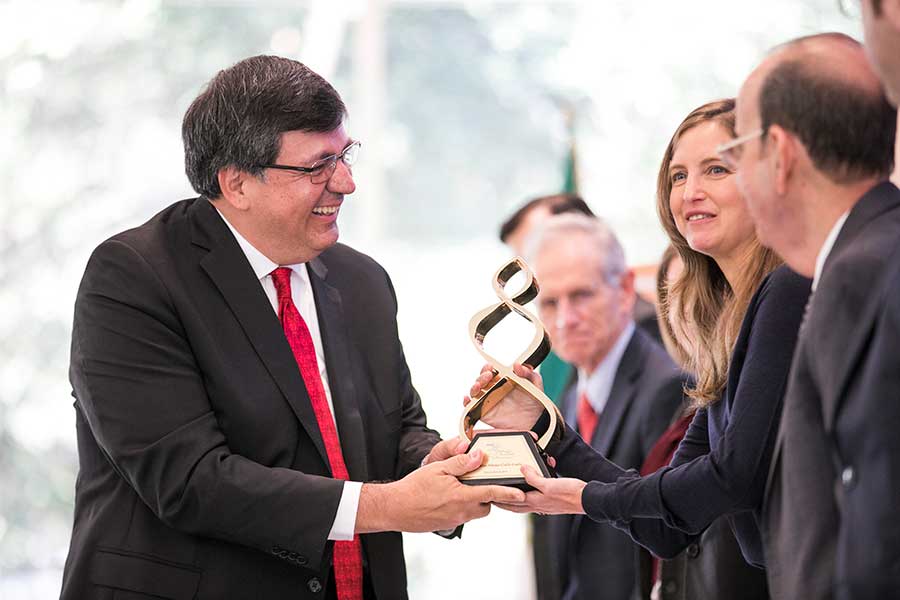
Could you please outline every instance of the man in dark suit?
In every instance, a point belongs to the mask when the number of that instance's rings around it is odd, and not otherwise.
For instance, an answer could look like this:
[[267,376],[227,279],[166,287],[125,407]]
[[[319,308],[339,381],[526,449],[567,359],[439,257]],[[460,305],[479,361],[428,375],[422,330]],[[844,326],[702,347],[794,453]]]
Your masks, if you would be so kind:
[[187,176],[201,197],[172,204],[145,224],[108,239],[91,255],[75,305],[70,374],[74,390],[80,467],[76,489],[75,523],[62,588],[62,598],[339,598],[343,600],[407,597],[400,531],[444,530],[488,513],[490,501],[505,496],[524,497],[517,489],[463,487],[455,476],[479,466],[481,457],[461,455],[458,441],[441,442],[427,424],[397,336],[396,302],[389,278],[377,262],[337,242],[337,216],[345,197],[356,189],[350,171],[360,146],[344,131],[345,106],[327,82],[297,61],[260,55],[220,72],[188,108],[183,126]]
[[[598,450],[621,467],[638,469],[682,402],[683,376],[662,347],[634,325],[632,313],[635,295],[633,273],[626,268],[623,251],[618,241],[602,220],[571,213],[550,218],[526,244],[526,253],[541,286],[537,301],[538,311],[549,332],[555,350],[576,368],[576,374],[563,396],[562,411],[568,422]],[[553,517],[553,557],[560,563],[564,599],[609,599],[624,600],[632,596],[635,584],[635,545],[626,534],[578,515]]]
[[776,449],[769,475],[764,510],[767,573],[773,598],[895,598],[900,590],[900,485],[900,437],[896,434],[900,419],[900,360],[896,351],[900,325],[900,191],[886,180],[891,172],[896,118],[859,43],[842,34],[825,34],[793,41],[775,50],[751,75],[741,89],[737,104],[737,139],[722,149],[722,156],[735,168],[761,241],[778,252],[795,271],[813,279],[813,291],[793,361]]

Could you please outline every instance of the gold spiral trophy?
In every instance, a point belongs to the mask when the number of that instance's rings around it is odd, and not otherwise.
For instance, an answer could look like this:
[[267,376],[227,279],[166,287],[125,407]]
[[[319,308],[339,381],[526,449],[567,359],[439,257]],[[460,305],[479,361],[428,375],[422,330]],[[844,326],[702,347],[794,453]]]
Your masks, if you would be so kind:
[[[530,465],[547,477],[551,475],[542,453],[549,442],[562,436],[564,422],[558,408],[544,393],[528,380],[518,376],[512,371],[512,365],[504,365],[485,351],[483,343],[488,332],[513,311],[534,325],[535,333],[526,350],[516,358],[516,362],[535,368],[545,359],[550,350],[549,336],[540,320],[522,306],[535,298],[539,288],[533,273],[523,259],[516,257],[500,268],[494,276],[493,287],[500,302],[475,314],[469,322],[470,336],[477,350],[492,368],[494,377],[483,389],[473,396],[462,416],[460,423],[460,437],[470,442],[467,453],[480,448],[486,455],[485,465],[459,478],[463,483],[471,485],[499,484],[529,491],[533,488],[526,483],[521,471],[521,465]],[[508,394],[516,388],[530,396],[544,407],[549,416],[549,425],[536,444],[531,433],[526,431],[508,431],[474,430],[476,423],[487,414]],[[505,288],[510,279],[521,270],[526,280],[523,289],[511,298]]]

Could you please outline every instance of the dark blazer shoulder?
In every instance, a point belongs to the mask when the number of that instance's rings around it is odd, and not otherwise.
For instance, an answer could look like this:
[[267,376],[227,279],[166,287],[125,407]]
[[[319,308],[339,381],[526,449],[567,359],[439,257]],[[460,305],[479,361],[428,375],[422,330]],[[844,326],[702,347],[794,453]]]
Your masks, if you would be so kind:
[[383,281],[389,277],[383,266],[370,256],[349,246],[339,242],[322,252],[317,259],[327,270],[327,276],[336,277],[341,280],[353,281],[361,277],[365,281],[371,278]]
[[[640,367],[634,371],[640,374],[640,380],[641,387],[659,390],[673,386],[681,388],[686,379],[686,375],[678,367],[660,343],[656,342],[650,335],[640,329],[636,328],[630,345],[634,345],[633,359]],[[628,348],[625,356],[629,354]],[[653,394],[648,398],[653,399]]]
[[785,265],[781,265],[768,274],[758,288],[757,297],[771,297],[776,300],[789,300],[808,297],[812,280],[797,273]]

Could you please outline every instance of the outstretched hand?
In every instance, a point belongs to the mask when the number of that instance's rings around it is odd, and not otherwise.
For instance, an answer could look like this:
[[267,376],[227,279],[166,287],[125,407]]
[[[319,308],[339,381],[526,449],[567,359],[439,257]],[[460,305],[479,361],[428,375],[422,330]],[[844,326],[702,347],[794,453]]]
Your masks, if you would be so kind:
[[488,515],[493,503],[520,504],[525,501],[525,494],[518,489],[494,485],[471,486],[462,484],[457,478],[482,466],[484,459],[483,451],[476,450],[467,454],[458,454],[441,461],[435,461],[412,472],[401,480],[385,484],[364,484],[361,490],[356,525],[356,533],[368,533],[382,531],[426,532],[453,529],[458,525]]
[[[542,413],[543,407],[538,401],[516,385],[510,392],[487,413],[482,415],[481,421],[493,427],[500,429],[524,431],[530,430]],[[463,403],[466,407],[472,400],[470,396],[475,396],[490,385],[497,374],[490,365],[484,365],[478,377],[470,389],[470,395],[464,397]],[[532,367],[516,363],[513,367],[513,372],[517,375],[528,380],[540,389],[544,389],[541,377]]]
[[534,467],[523,466],[522,471],[526,482],[536,490],[525,494],[525,502],[519,503],[494,502],[496,506],[512,512],[523,513],[532,512],[542,514],[585,514],[581,498],[586,482],[572,478],[544,478]]

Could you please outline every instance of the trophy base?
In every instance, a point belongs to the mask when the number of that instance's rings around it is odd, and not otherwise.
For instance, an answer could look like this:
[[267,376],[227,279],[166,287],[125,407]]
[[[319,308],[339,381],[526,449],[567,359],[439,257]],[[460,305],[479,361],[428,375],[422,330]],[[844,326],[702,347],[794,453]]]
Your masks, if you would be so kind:
[[485,463],[479,468],[460,477],[462,483],[468,485],[499,485],[517,488],[526,492],[536,489],[526,482],[520,470],[523,465],[531,466],[545,477],[551,477],[552,475],[539,450],[530,432],[502,432],[484,431],[475,434],[466,452],[481,449],[486,456]]

